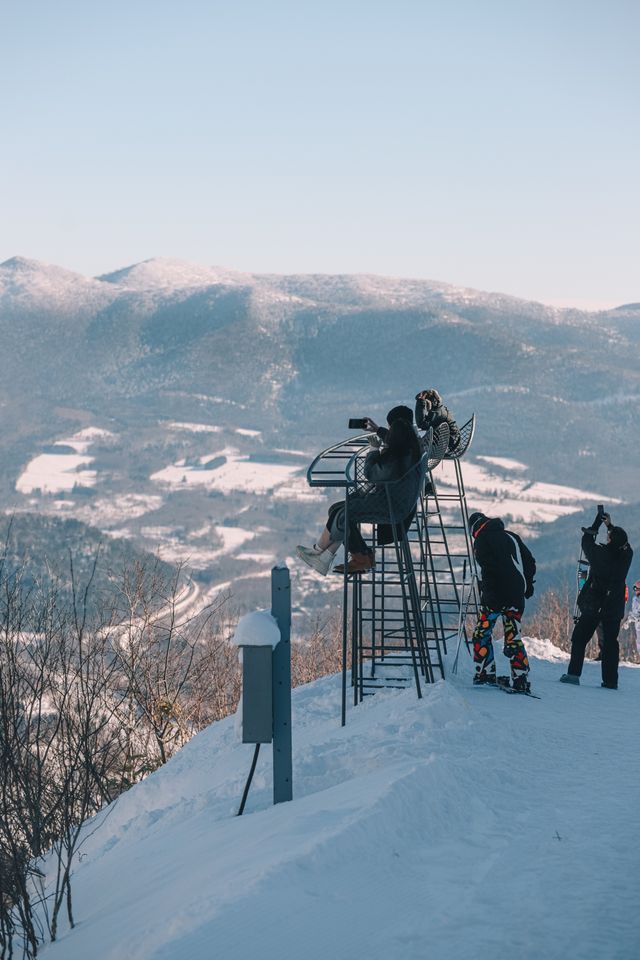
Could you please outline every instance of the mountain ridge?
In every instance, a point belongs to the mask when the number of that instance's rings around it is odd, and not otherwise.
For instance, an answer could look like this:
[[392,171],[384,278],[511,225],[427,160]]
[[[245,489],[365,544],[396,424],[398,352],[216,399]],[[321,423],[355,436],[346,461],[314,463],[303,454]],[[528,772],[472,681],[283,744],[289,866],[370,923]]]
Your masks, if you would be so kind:
[[146,282],[151,286],[173,286],[177,289],[221,284],[245,284],[295,286],[333,287],[333,294],[342,287],[356,291],[361,287],[363,295],[389,297],[401,291],[420,292],[425,302],[431,299],[446,302],[447,298],[497,304],[506,306],[525,305],[540,308],[550,315],[567,316],[576,313],[587,315],[612,313],[622,310],[640,310],[640,303],[622,304],[607,310],[588,311],[572,307],[555,307],[534,299],[525,298],[494,291],[481,290],[430,279],[369,273],[305,273],[281,274],[241,271],[221,266],[196,264],[183,259],[164,257],[153,257],[90,278],[79,272],[15,254],[0,264],[0,270],[30,272],[34,277],[39,273],[89,282],[94,281],[116,287],[122,283],[124,289],[144,289],[144,286],[128,285],[122,282],[133,276],[139,282]]

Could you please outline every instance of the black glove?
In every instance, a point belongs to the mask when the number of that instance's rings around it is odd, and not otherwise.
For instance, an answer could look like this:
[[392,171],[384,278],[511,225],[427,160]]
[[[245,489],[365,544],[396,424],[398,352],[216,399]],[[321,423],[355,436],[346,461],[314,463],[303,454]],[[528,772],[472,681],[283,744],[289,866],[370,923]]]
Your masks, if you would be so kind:
[[527,588],[524,595],[526,599],[530,599],[534,594],[534,585],[535,581],[532,581],[527,587]]

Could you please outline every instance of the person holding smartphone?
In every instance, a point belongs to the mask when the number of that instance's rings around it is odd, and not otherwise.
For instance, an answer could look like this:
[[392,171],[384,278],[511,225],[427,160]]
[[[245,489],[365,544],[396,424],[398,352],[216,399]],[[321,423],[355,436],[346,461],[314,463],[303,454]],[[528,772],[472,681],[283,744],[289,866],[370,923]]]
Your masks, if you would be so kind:
[[[376,497],[375,482],[387,482],[401,479],[421,457],[420,443],[412,425],[404,416],[393,416],[391,410],[387,419],[391,427],[385,432],[382,449],[372,449],[367,455],[364,466],[364,475],[371,485],[370,491],[364,488],[349,495],[349,508],[348,541],[351,556],[347,568],[348,573],[366,573],[375,567],[375,555],[362,536],[359,526],[360,517],[365,523],[370,508],[368,498]],[[298,545],[297,554],[305,563],[321,575],[326,576],[332,568],[335,555],[340,545],[344,543],[346,529],[344,500],[330,505],[326,525],[317,541],[310,547]],[[335,567],[335,573],[343,573],[342,567]]]
[[397,420],[403,420],[413,427],[413,413],[409,407],[404,405],[399,405],[392,408],[387,415],[387,427],[379,426],[372,418],[368,417],[363,418],[362,423],[365,430],[370,432],[381,443],[373,442],[371,446],[379,446],[384,443],[392,425]]
[[[618,683],[619,645],[618,636],[625,609],[625,597],[626,579],[633,555],[625,530],[612,524],[610,514],[599,510],[591,527],[583,528],[582,549],[590,565],[589,575],[578,596],[577,604],[580,613],[574,628],[571,640],[571,655],[567,672],[560,677],[560,683],[579,685],[584,662],[586,648],[598,625],[602,624],[603,641],[601,662],[602,674],[601,687],[617,690]],[[596,544],[596,536],[603,522],[607,529],[607,544]]]

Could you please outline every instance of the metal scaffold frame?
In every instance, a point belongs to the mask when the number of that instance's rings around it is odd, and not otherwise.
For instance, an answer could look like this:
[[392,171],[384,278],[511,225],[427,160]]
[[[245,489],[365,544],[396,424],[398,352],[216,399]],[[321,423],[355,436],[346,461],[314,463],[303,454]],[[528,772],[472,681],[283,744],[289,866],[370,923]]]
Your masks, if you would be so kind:
[[468,524],[469,515],[461,463],[471,444],[475,431],[475,415],[460,427],[460,438],[454,449],[448,450],[449,437],[447,424],[441,425],[446,438],[444,454],[431,465],[416,516],[417,536],[424,542],[424,554],[428,562],[422,571],[421,589],[425,599],[432,595],[438,618],[438,628],[444,651],[447,652],[447,642],[462,637],[465,643],[469,642],[466,622],[469,615],[477,617],[479,610],[479,595],[473,546]]
[[[469,591],[465,571],[475,572],[472,547],[467,525],[468,513],[460,463],[472,440],[475,422],[473,418],[461,428],[461,440],[454,451],[448,451],[449,432],[447,423],[422,437],[423,457],[401,480],[372,484],[364,475],[365,456],[371,449],[368,435],[353,437],[329,447],[315,458],[306,474],[311,487],[341,488],[345,495],[345,558],[349,557],[348,533],[350,520],[366,526],[361,532],[369,546],[376,549],[376,567],[365,573],[349,574],[346,561],[342,572],[342,725],[346,722],[349,658],[354,706],[380,687],[415,685],[418,697],[422,697],[422,685],[444,676],[443,654],[451,637],[466,636],[466,613],[477,611],[477,591],[474,580]],[[446,462],[454,469],[455,493],[446,489],[437,492],[434,470]],[[454,504],[462,522],[451,513]]]

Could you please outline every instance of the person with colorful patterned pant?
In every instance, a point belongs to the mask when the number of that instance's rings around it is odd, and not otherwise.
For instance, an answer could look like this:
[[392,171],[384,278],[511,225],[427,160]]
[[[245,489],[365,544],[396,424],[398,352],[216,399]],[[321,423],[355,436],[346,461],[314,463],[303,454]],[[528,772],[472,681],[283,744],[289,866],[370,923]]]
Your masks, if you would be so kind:
[[504,654],[510,660],[512,688],[525,694],[531,688],[528,680],[529,662],[520,632],[520,624],[527,599],[533,595],[536,566],[534,558],[519,536],[505,529],[503,521],[497,518],[489,518],[481,513],[473,513],[469,519],[469,528],[473,541],[474,554],[478,566],[481,606],[478,622],[473,637],[475,673],[473,681],[475,685],[496,683],[496,671],[492,635],[497,620],[501,617],[504,630]]
[[518,679],[529,672],[529,663],[525,647],[520,634],[520,622],[524,611],[512,608],[507,608],[497,611],[482,607],[476,628],[473,635],[474,662],[476,666],[475,683],[495,682],[496,670],[492,637],[493,629],[498,619],[502,617],[504,636],[503,654],[511,661],[511,676],[515,686]]

